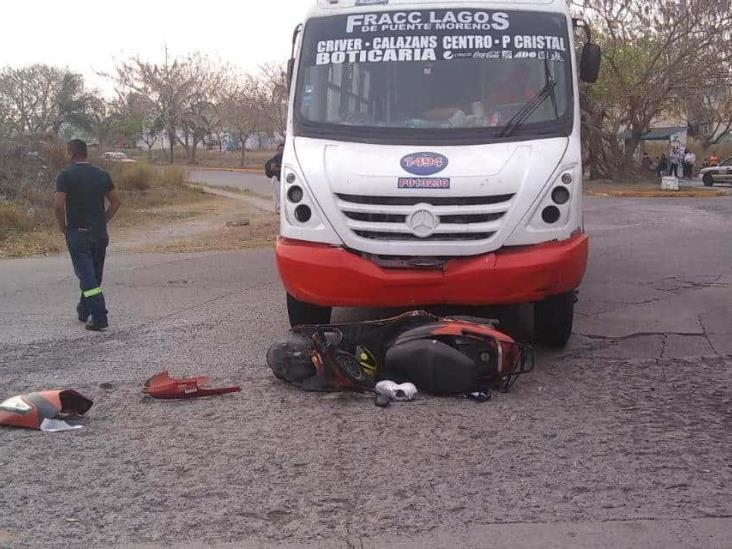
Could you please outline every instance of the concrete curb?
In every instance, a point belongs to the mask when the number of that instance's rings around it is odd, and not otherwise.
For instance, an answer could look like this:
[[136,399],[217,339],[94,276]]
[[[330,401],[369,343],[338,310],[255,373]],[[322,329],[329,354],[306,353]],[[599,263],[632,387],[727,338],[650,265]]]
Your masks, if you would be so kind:
[[598,198],[622,197],[625,198],[709,198],[714,197],[729,196],[731,193],[722,190],[714,191],[688,190],[690,191],[620,191],[598,192],[589,191],[585,195]]
[[260,174],[264,175],[264,170],[257,168],[235,168],[225,167],[217,168],[219,167],[189,166],[185,166],[185,169],[191,171],[215,171],[232,172],[236,172],[256,174]]

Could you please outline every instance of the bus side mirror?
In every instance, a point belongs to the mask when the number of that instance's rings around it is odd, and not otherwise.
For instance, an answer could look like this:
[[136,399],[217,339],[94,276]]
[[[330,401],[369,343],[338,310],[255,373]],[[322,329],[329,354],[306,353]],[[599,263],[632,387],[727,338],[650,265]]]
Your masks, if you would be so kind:
[[599,75],[601,60],[601,49],[599,45],[591,43],[588,43],[584,45],[581,55],[580,64],[580,76],[582,80],[587,83],[595,83],[597,80]]
[[297,42],[298,37],[302,31],[303,25],[301,24],[296,26],[293,32],[292,39],[292,45],[291,56],[287,64],[287,85],[288,93],[291,91],[293,75],[294,75],[295,55]]
[[292,83],[292,81],[294,70],[295,59],[291,57],[288,61],[287,66],[287,82],[288,92],[290,91]]

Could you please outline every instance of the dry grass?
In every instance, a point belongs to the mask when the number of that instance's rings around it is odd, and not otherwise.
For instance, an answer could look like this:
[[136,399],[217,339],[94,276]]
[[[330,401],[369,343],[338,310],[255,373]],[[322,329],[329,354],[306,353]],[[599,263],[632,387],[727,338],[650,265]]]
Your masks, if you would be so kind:
[[185,169],[179,166],[154,166],[144,162],[135,163],[109,163],[103,165],[109,172],[119,191],[145,191],[153,187],[180,188],[186,185],[187,181]]
[[[241,168],[241,154],[239,150],[233,152],[213,150],[203,150],[199,149],[196,154],[196,166],[203,167],[230,168]],[[262,170],[263,172],[265,162],[275,154],[275,150],[264,150],[262,151],[247,151],[244,162],[244,168]],[[170,163],[166,152],[156,148],[153,152],[153,157],[152,162],[156,165],[165,165]],[[176,165],[190,165],[186,156],[183,148],[179,147],[175,149],[176,161]],[[147,161],[148,158],[147,151],[125,151],[129,155],[135,159]]]
[[36,222],[33,216],[28,213],[27,209],[17,204],[8,202],[0,205],[0,241],[12,231],[21,233],[30,231],[36,226]]
[[0,258],[13,258],[44,254],[53,254],[62,252],[67,248],[63,236],[58,232],[47,229],[24,233],[10,233],[5,239],[0,241]]

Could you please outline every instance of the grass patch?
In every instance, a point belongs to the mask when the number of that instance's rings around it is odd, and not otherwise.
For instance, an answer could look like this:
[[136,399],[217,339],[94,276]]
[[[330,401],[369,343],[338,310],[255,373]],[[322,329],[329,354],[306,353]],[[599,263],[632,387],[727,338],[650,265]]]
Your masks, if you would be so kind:
[[145,191],[155,187],[180,188],[187,184],[187,176],[184,168],[177,166],[155,166],[142,162],[135,163],[110,163],[103,165],[110,174],[116,186],[121,192],[128,191]]

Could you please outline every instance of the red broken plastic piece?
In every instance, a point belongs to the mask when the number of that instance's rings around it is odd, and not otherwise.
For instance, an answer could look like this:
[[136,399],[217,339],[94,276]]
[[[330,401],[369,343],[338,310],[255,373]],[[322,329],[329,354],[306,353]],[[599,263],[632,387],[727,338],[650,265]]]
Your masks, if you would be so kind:
[[147,380],[144,385],[143,392],[156,399],[188,399],[211,396],[221,395],[241,391],[240,387],[209,388],[205,387],[209,382],[208,376],[198,376],[194,378],[184,379],[172,379],[167,371],[163,371]]

